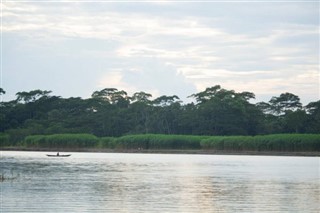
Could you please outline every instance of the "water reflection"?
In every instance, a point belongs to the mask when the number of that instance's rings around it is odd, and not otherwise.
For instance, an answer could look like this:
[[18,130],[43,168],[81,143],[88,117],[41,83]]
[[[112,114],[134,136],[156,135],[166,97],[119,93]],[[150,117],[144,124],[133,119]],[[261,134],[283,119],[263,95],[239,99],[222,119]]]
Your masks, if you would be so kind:
[[47,158],[44,153],[2,152],[1,163],[2,172],[14,171],[20,177],[13,181],[6,181],[1,183],[2,202],[1,212],[269,212],[318,212],[319,184],[319,158],[311,158],[234,156],[172,155],[75,153],[69,158],[58,159]]

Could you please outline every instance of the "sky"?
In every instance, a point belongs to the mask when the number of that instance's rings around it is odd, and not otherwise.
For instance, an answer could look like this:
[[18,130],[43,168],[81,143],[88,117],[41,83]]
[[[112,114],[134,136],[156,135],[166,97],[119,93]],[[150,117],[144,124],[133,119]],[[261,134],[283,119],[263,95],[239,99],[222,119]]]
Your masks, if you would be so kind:
[[255,102],[268,101],[274,96],[278,96],[282,93],[289,92],[299,96],[303,105],[320,99],[319,48],[319,1],[153,1],[42,1],[21,1],[17,0],[7,1],[3,0],[1,6],[1,86],[7,93],[2,97],[3,101],[14,100],[17,92],[39,89],[44,90],[51,90],[52,94],[66,98],[71,97],[89,98],[94,91],[110,88],[127,91],[129,95],[142,91],[152,94],[154,98],[164,95],[178,95],[183,102],[191,101],[186,97],[216,85],[238,92],[246,91],[253,92],[256,96]]

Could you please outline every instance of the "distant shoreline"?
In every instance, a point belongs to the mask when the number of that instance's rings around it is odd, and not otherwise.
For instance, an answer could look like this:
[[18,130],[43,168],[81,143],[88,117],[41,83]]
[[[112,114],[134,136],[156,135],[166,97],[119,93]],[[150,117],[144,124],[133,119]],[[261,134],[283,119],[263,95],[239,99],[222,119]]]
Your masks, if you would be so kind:
[[244,155],[267,156],[293,156],[316,157],[320,157],[320,152],[290,152],[268,151],[237,151],[215,150],[191,149],[187,149],[183,150],[179,149],[139,149],[116,149],[94,148],[66,148],[62,149],[56,148],[47,148],[13,147],[0,147],[0,151],[30,151],[53,152],[80,152],[113,153],[130,153],[153,154],[188,154],[211,155]]

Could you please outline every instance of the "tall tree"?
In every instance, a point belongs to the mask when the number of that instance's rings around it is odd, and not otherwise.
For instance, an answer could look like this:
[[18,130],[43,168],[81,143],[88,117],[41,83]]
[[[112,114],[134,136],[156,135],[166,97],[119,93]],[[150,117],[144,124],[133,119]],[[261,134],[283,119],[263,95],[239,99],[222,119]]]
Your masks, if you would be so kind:
[[196,98],[198,107],[197,113],[198,115],[198,132],[201,134],[219,135],[222,134],[253,134],[256,132],[255,127],[256,122],[254,117],[249,114],[253,112],[258,113],[259,111],[254,110],[254,106],[247,101],[255,97],[253,93],[246,92],[238,93],[232,90],[227,90],[222,88],[218,85],[208,88],[204,91],[193,95],[192,96]]
[[272,110],[274,114],[278,115],[283,114],[287,111],[294,111],[302,108],[302,104],[300,102],[300,98],[296,95],[286,92],[288,93],[283,93],[278,97],[272,97],[270,101],[269,102]]
[[151,94],[143,92],[143,91],[139,92],[134,93],[132,97],[130,98],[133,103],[137,102],[142,103],[149,104],[151,103],[150,99],[152,96]]
[[135,92],[131,98],[132,103],[129,110],[129,114],[131,117],[132,122],[134,125],[133,124],[133,129],[131,131],[134,133],[149,133],[151,127],[150,126],[150,119],[152,108],[151,103],[153,102],[149,99],[153,96],[150,94],[142,91],[140,92]]
[[167,134],[174,134],[176,131],[177,117],[179,113],[180,108],[180,104],[181,102],[178,96],[175,95],[171,96],[167,96],[163,95],[153,100],[153,114],[151,124],[155,133],[156,132]]
[[219,85],[215,85],[215,86],[204,89],[206,90],[195,94],[193,94],[190,96],[189,97],[195,98],[197,103],[200,104],[205,102],[209,100],[214,97],[221,88],[221,86]]
[[168,96],[164,95],[159,97],[154,100],[153,99],[153,104],[157,106],[169,106],[173,104],[174,103],[181,102],[179,97],[175,95],[171,96]]
[[320,133],[320,100],[314,102],[310,102],[305,108],[308,116],[307,128],[306,126],[308,132],[313,133]]
[[129,97],[127,96],[127,92],[126,92],[123,90],[119,91],[118,89],[114,88],[106,88],[100,91],[96,91],[92,94],[92,98],[103,100],[115,105],[117,105],[121,107],[127,107],[129,104]]
[[50,96],[49,95],[52,91],[41,90],[37,89],[39,90],[33,90],[29,92],[20,92],[16,93],[17,98],[16,100],[17,102],[21,102],[25,103],[34,102],[39,99],[45,97],[45,98]]

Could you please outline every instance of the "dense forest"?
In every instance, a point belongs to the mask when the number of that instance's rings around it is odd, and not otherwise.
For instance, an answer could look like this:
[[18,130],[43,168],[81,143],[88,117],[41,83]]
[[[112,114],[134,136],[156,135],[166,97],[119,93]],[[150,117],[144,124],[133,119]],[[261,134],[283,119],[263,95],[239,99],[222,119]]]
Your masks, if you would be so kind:
[[[287,133],[320,133],[320,99],[303,106],[299,97],[291,93],[283,93],[276,97],[272,97],[269,102],[261,102],[253,104],[251,101],[256,97],[252,92],[238,92],[221,88],[221,86],[217,85],[198,93],[189,96],[195,101],[185,104],[176,95],[168,96],[161,96],[153,99],[151,94],[140,92],[134,93],[130,98],[126,91],[110,88],[93,92],[91,98],[85,99],[79,97],[65,98],[52,95],[52,91],[35,90],[27,92],[17,92],[15,100],[0,103],[0,134],[9,136],[12,143],[16,143],[31,135],[47,135],[67,133],[83,133],[92,134],[98,137],[116,137],[135,134],[202,135],[212,136],[231,135],[257,135]],[[0,88],[1,95],[5,95],[5,90]]]

